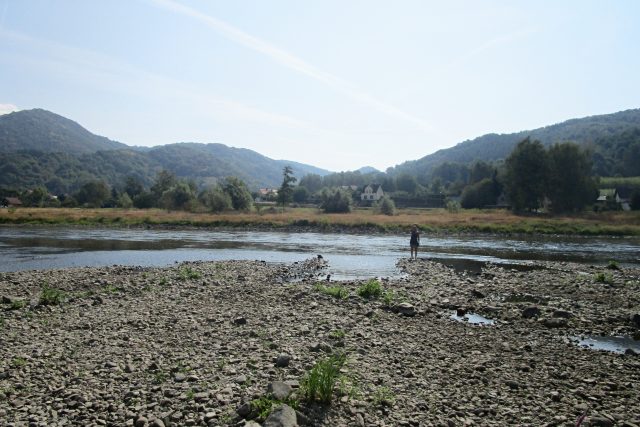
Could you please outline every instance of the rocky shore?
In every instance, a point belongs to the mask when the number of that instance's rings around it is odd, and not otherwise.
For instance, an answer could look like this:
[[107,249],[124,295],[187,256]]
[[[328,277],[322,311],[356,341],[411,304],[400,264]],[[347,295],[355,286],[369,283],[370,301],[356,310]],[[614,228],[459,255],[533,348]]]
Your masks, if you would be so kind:
[[[588,335],[638,335],[640,328],[640,270],[564,263],[538,263],[524,270],[488,265],[477,273],[461,272],[427,259],[399,261],[406,277],[379,281],[384,294],[368,299],[357,294],[364,282],[327,283],[323,273],[324,259],[316,258],[300,264],[278,265],[257,261],[184,263],[167,268],[111,267],[4,273],[0,277],[0,426],[273,426],[306,425],[329,426],[573,426],[584,414],[583,426],[640,426],[640,357],[634,352],[618,353],[589,350],[576,345],[570,338]],[[299,387],[316,363],[333,354],[346,355],[329,405],[307,400]],[[469,313],[480,314],[496,323],[476,325],[464,320]],[[331,285],[347,290],[338,298],[325,291]]]

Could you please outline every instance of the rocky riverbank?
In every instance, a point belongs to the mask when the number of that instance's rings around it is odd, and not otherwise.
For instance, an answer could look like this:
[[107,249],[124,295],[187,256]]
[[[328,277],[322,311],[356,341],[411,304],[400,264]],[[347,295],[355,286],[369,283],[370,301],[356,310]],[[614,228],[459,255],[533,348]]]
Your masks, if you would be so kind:
[[[294,425],[353,426],[576,425],[577,418],[586,413],[582,426],[640,426],[640,356],[631,351],[621,354],[584,349],[570,342],[567,337],[604,334],[637,335],[640,328],[640,270],[612,269],[565,263],[539,263],[524,271],[487,266],[478,274],[462,273],[427,259],[399,262],[409,276],[380,282],[384,295],[367,299],[357,294],[364,282],[341,283],[343,299],[328,294],[322,271],[324,260],[317,258],[292,266],[250,262],[185,263],[168,268],[107,267],[0,274],[0,419],[5,426],[115,425],[158,426]],[[329,406],[303,399],[299,386],[315,364],[332,353],[347,355]],[[451,316],[477,313],[496,321],[492,326],[474,325]],[[273,394],[288,404],[281,409],[260,418],[259,410],[274,401]],[[325,288],[316,286],[322,276]]]

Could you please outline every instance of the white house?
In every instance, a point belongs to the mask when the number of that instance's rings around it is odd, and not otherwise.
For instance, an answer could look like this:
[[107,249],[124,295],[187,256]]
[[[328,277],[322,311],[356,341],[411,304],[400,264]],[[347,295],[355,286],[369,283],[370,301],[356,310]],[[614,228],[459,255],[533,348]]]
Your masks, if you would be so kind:
[[361,201],[377,201],[383,197],[384,193],[382,189],[381,185],[375,184],[371,184],[366,186],[365,186],[362,192],[361,197]]

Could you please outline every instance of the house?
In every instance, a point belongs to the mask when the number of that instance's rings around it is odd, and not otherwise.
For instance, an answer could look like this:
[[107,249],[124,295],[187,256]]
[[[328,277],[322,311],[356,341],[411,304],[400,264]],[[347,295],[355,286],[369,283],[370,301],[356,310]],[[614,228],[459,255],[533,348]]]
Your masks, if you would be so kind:
[[627,211],[631,211],[631,194],[632,192],[630,188],[621,187],[623,188],[616,188],[615,195],[615,199],[617,203],[621,206],[622,210]]
[[2,198],[0,201],[0,206],[3,207],[17,207],[22,206],[22,203],[20,199],[16,197],[5,197],[7,198]]
[[596,207],[600,210],[606,209],[607,210],[622,210],[627,211],[631,210],[630,203],[631,191],[626,188],[607,188],[599,190],[599,195],[596,201]]
[[365,186],[361,194],[361,201],[377,201],[381,199],[384,195],[381,185],[377,184],[370,184]]

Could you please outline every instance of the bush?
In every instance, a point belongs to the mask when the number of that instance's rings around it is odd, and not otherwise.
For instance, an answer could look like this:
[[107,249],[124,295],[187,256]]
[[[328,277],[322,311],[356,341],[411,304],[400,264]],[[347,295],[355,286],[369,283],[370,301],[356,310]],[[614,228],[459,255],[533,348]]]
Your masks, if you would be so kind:
[[350,193],[342,189],[338,188],[336,189],[329,189],[323,190],[321,197],[322,197],[322,202],[321,207],[325,213],[346,213],[351,212],[353,200]]
[[62,303],[66,300],[66,294],[62,291],[58,289],[52,288],[47,284],[44,284],[42,287],[41,296],[40,294],[39,304],[44,306],[49,305],[58,305]]
[[345,288],[339,285],[333,286],[326,286],[319,283],[315,285],[315,290],[321,293],[332,296],[336,298],[342,299],[346,299],[349,295],[349,291]]
[[372,279],[367,282],[359,287],[357,290],[357,294],[362,297],[369,299],[374,298],[378,298],[382,296],[383,290],[381,284],[376,279]]
[[393,216],[396,212],[396,208],[395,204],[392,199],[385,195],[375,204],[375,210],[380,213],[386,215]]

